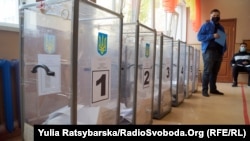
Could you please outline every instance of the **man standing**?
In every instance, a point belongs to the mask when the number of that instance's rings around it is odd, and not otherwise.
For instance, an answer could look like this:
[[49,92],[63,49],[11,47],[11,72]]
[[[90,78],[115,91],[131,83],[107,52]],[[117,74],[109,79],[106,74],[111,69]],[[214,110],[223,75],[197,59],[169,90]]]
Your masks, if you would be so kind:
[[239,52],[235,54],[234,55],[231,61],[232,68],[233,82],[232,87],[237,87],[238,81],[237,82],[238,77],[238,73],[241,72],[247,72],[248,74],[248,86],[250,86],[250,53],[247,52],[246,47],[247,49],[247,44],[245,43],[241,43],[240,46]]
[[210,13],[210,20],[203,24],[198,32],[197,37],[198,40],[201,41],[201,49],[203,60],[204,67],[202,79],[202,95],[206,97],[209,97],[208,90],[209,89],[208,84],[210,87],[210,93],[213,94],[223,95],[223,93],[217,90],[216,83],[217,77],[221,64],[223,57],[223,55],[227,48],[226,42],[225,40],[224,44],[219,44],[217,40],[220,38],[220,34],[217,33],[220,32],[224,33],[224,27],[219,23],[220,19],[220,11],[217,9],[213,9]]

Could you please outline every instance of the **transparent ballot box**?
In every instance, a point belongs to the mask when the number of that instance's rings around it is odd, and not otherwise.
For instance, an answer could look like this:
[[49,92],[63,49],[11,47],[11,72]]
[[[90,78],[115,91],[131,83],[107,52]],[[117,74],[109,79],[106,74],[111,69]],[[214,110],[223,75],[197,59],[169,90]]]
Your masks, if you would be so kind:
[[184,82],[185,76],[185,63],[186,57],[185,59],[186,49],[186,43],[178,40],[179,41],[174,41],[173,50],[172,70],[172,85],[171,89],[172,97],[172,106],[177,106],[183,102],[185,98],[184,86],[185,80]]
[[160,119],[166,115],[170,112],[172,107],[171,90],[171,78],[172,74],[171,70],[172,66],[173,40],[173,38],[167,36],[162,33],[157,33],[156,51],[155,66],[154,90],[153,114],[153,118]]
[[153,91],[154,83],[154,71],[155,45],[156,31],[138,22],[134,23],[123,23],[123,47],[122,51],[121,84],[121,88],[120,111],[120,124],[152,124]]
[[185,88],[184,90],[185,94],[185,98],[187,98],[191,97],[193,92],[192,93],[193,79],[193,66],[194,60],[193,62],[194,48],[191,46],[187,46],[186,49],[186,57],[185,61],[186,59],[185,66]]
[[25,126],[25,130],[31,130],[34,124],[117,124],[119,117],[120,66],[122,30],[122,16],[86,0],[75,1],[71,0],[49,0],[40,2],[27,4],[20,7],[21,27],[21,77],[23,122]]
[[194,56],[193,54],[194,59],[193,59],[195,63],[194,65],[193,78],[193,82],[194,80],[192,87],[192,92],[194,93],[198,91],[199,78],[200,72],[199,73],[200,69],[199,71],[200,63],[200,50],[196,48],[194,50]]

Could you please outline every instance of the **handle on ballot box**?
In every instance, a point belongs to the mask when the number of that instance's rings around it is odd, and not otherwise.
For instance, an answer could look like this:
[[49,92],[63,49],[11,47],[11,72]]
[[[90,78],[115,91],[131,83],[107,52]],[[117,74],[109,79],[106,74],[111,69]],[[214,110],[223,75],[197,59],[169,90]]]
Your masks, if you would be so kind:
[[47,75],[50,76],[55,76],[55,72],[50,71],[50,69],[45,65],[38,65],[34,66],[31,72],[33,73],[37,73],[37,69],[39,68],[43,68],[46,72]]

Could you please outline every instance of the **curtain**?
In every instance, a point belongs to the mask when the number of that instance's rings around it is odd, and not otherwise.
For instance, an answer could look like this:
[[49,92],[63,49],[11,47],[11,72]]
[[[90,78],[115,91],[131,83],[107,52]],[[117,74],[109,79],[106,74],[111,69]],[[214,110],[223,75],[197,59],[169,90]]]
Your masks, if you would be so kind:
[[185,0],[186,4],[186,7],[189,7],[190,11],[190,19],[192,22],[192,26],[194,31],[197,32],[199,29],[201,25],[201,5],[200,0]]
[[162,0],[162,3],[165,11],[167,12],[174,13],[175,12],[175,8],[177,5],[179,1],[180,0]]

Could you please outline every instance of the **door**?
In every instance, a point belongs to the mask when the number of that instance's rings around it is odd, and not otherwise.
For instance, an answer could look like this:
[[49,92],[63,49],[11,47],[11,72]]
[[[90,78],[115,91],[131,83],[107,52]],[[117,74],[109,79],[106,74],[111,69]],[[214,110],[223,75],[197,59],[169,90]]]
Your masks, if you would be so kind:
[[217,79],[217,82],[229,83],[232,82],[232,70],[230,62],[235,50],[235,46],[236,28],[236,19],[223,19],[219,22],[224,26],[225,30],[225,32],[227,37],[226,40],[227,46],[227,50],[224,54],[222,63],[220,69]]

